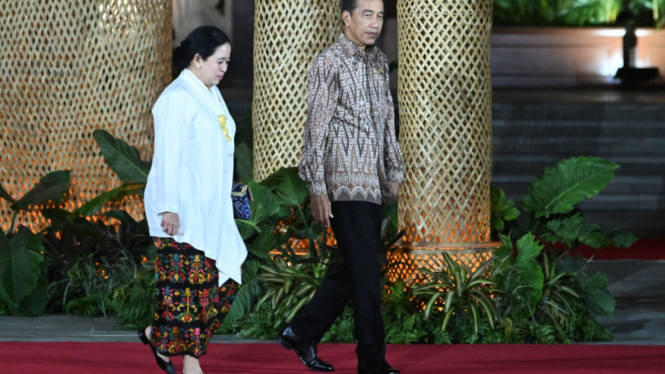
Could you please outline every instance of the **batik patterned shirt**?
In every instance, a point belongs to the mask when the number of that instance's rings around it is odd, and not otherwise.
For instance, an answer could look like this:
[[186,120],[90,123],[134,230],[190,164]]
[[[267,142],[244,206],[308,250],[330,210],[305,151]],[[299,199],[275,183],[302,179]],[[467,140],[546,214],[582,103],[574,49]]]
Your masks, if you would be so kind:
[[301,178],[308,183],[311,196],[328,195],[331,201],[363,201],[381,204],[382,198],[380,180],[402,183],[403,165],[400,148],[396,139],[394,119],[394,108],[389,86],[388,58],[378,48],[367,46],[364,52],[342,33],[337,42],[316,58],[309,70],[308,83],[308,112],[304,135],[303,153],[298,166]]

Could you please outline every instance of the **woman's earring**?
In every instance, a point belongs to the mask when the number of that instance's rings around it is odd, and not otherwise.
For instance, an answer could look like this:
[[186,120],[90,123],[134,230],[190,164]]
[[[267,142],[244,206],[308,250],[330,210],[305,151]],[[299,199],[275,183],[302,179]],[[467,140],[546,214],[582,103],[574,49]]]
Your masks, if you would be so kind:
[[202,67],[199,65],[196,67],[199,69]]

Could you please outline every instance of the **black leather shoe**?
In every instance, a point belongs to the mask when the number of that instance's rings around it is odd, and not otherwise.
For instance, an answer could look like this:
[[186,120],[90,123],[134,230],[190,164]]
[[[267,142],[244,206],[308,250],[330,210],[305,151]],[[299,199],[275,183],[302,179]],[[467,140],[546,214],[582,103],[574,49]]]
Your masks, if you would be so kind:
[[358,374],[401,374],[401,372],[391,367],[392,366],[385,361],[375,363],[358,363]]
[[293,350],[304,365],[309,369],[313,371],[326,372],[333,372],[334,370],[332,365],[318,358],[316,346],[301,343],[295,333],[291,330],[290,326],[287,326],[281,330],[276,337],[277,342],[285,348],[289,350]]
[[149,346],[151,349],[158,365],[162,370],[168,374],[176,374],[175,368],[172,361],[166,361],[161,358],[157,353],[156,349],[150,340],[145,334],[144,330],[139,330],[138,335],[142,343]]

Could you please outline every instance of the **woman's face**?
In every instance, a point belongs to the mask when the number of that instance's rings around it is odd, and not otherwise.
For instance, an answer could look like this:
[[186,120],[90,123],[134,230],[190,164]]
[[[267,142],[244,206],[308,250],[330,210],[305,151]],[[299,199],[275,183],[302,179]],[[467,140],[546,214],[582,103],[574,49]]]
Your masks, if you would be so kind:
[[218,84],[223,78],[228,68],[230,61],[231,47],[228,43],[218,47],[213,54],[204,61],[198,53],[194,59],[191,69],[200,80],[209,88]]

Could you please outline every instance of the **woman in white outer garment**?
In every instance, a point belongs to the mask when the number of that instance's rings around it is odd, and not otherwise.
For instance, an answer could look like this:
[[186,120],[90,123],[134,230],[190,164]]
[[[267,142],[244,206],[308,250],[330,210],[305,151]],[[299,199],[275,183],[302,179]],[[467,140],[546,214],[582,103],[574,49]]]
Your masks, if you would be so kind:
[[247,255],[247,250],[235,224],[231,197],[233,166],[235,124],[217,87],[227,70],[231,55],[230,39],[220,30],[211,26],[203,26],[193,31],[174,52],[174,65],[184,71],[164,91],[153,108],[155,135],[155,152],[145,192],[145,208],[151,236],[156,247],[156,306],[153,324],[138,332],[141,340],[150,347],[160,368],[170,374],[175,374],[175,368],[169,357],[183,355],[183,374],[202,374],[198,359],[207,352],[208,342],[220,325],[230,308],[241,280],[241,266]]

